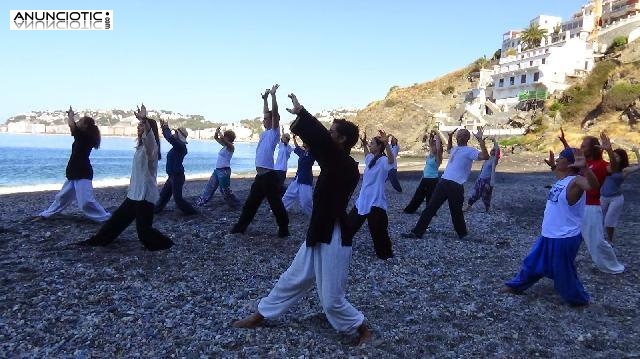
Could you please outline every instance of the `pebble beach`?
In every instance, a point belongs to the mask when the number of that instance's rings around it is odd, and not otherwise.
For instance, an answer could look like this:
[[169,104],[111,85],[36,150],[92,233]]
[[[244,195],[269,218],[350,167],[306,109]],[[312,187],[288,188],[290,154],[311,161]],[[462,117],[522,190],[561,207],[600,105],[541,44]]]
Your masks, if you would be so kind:
[[[401,212],[421,179],[421,161],[407,163],[398,173],[404,192],[397,193],[387,184],[389,228],[396,256],[387,262],[376,258],[366,224],[354,239],[347,298],[364,313],[373,334],[372,341],[355,348],[354,339],[334,331],[323,314],[314,289],[284,316],[254,330],[232,328],[230,323],[255,311],[258,298],[265,297],[304,241],[309,218],[299,212],[290,213],[290,238],[277,238],[277,227],[265,200],[243,239],[224,239],[241,212],[226,207],[219,193],[195,216],[182,216],[171,201],[164,212],[155,217],[154,226],[172,238],[176,245],[163,252],[147,252],[137,239],[134,226],[130,226],[112,245],[102,248],[77,247],[74,243],[86,239],[101,226],[83,218],[76,208],[70,207],[63,214],[47,220],[32,222],[33,216],[50,204],[56,191],[0,195],[0,358],[32,357],[99,358],[129,357],[162,358],[226,357],[327,358],[364,357],[450,358],[467,357],[567,357],[616,358],[640,356],[639,235],[640,177],[632,176],[624,183],[625,208],[613,247],[627,271],[615,276],[597,271],[583,245],[576,260],[579,276],[593,300],[589,306],[574,309],[563,303],[549,279],[543,279],[521,296],[498,293],[498,289],[515,274],[539,234],[548,187],[555,179],[539,155],[507,155],[499,165],[491,212],[486,214],[480,203],[464,216],[474,240],[459,240],[453,230],[447,204],[442,207],[422,240],[401,238],[400,234],[411,229],[419,217]],[[113,210],[125,199],[126,187],[95,188],[95,196],[107,210]],[[233,178],[231,187],[243,202],[253,179]],[[187,181],[184,198],[194,203],[206,181]],[[471,194],[480,163],[465,186],[465,199]]]

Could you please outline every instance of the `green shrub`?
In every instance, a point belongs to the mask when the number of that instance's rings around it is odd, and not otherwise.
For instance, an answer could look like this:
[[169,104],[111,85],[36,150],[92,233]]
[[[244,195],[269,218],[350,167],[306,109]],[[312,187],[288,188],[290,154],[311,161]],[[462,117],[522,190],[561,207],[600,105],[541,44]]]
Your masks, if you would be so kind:
[[581,85],[574,85],[565,91],[560,101],[566,107],[558,109],[564,119],[575,119],[584,117],[601,99],[601,91],[610,74],[616,67],[615,62],[607,60],[597,63],[591,73]]
[[525,143],[525,136],[516,136],[512,137],[509,137],[497,140],[500,146],[504,146],[521,145]]
[[448,86],[443,90],[441,92],[443,95],[447,95],[451,94],[455,91],[455,87],[450,85],[451,86]]
[[606,53],[610,53],[614,52],[623,47],[628,43],[628,38],[625,36],[619,36],[615,38],[614,39],[607,49]]
[[640,98],[640,84],[632,84],[624,82],[620,82],[615,84],[607,93],[604,97],[602,103],[603,110],[608,111],[620,111],[624,110],[634,101]]

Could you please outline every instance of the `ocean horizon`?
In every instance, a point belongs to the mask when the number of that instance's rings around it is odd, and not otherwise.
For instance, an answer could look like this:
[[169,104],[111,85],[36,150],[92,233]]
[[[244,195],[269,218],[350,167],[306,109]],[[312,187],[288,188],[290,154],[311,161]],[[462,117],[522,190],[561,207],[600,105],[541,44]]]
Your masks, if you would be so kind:
[[[71,151],[73,137],[67,134],[30,134],[0,133],[0,194],[59,190],[66,179],[65,170]],[[96,188],[123,185],[128,185],[135,146],[135,137],[111,136],[102,136],[100,149],[93,149],[90,157],[94,172],[93,186]],[[199,140],[189,139],[187,156],[184,161],[186,179],[208,179],[215,167],[218,153],[221,147],[215,140]],[[255,172],[255,150],[258,143],[236,142],[234,155],[231,162],[232,176],[247,176]],[[162,158],[158,165],[158,182],[163,182],[167,177],[165,172],[166,154],[172,147],[163,137],[161,143]],[[293,152],[289,160],[290,169],[297,164],[297,157]]]

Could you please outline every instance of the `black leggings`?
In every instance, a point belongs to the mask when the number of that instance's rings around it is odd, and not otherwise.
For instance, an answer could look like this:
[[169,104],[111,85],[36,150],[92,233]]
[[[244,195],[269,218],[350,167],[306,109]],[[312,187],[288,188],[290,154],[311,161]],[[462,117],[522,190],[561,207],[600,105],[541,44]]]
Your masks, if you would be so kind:
[[375,251],[378,258],[385,260],[389,258],[393,257],[392,245],[388,231],[388,217],[386,212],[384,209],[373,206],[367,215],[359,215],[355,206],[354,206],[348,216],[350,234],[349,235],[349,241],[351,241],[366,219],[368,224],[369,229],[373,242]]
[[467,229],[462,209],[464,201],[464,189],[463,185],[453,181],[445,179],[440,179],[435,188],[431,198],[427,207],[422,213],[413,231],[413,233],[420,237],[424,234],[432,219],[445,201],[448,201],[449,207],[454,228],[460,239],[468,234]]
[[411,200],[404,210],[405,213],[414,213],[420,206],[423,200],[427,206],[428,205],[433,192],[440,178],[422,178]]
[[185,176],[183,172],[182,174],[169,175],[160,193],[160,197],[155,206],[155,213],[160,213],[164,208],[172,196],[173,196],[176,206],[185,214],[189,215],[196,214],[197,212],[194,207],[183,198],[183,188],[185,181]]
[[154,204],[146,201],[136,201],[126,198],[124,202],[115,210],[110,218],[101,228],[96,235],[92,236],[87,242],[87,244],[101,246],[106,246],[114,240],[135,220],[138,237],[146,249],[153,251],[167,249],[173,245],[171,239],[152,227],[154,214]]
[[281,188],[281,183],[276,171],[270,171],[256,176],[250,190],[250,192],[242,208],[241,214],[237,222],[232,229],[230,233],[244,233],[254,217],[264,198],[266,197],[278,225],[280,235],[288,234],[288,228],[289,220],[288,215],[282,201]]

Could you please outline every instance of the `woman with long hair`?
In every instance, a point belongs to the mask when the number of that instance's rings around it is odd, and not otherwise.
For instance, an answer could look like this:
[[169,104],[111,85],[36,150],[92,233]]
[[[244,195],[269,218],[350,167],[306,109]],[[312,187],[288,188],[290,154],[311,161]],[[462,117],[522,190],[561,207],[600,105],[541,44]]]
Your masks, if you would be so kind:
[[62,211],[75,199],[79,207],[88,218],[96,222],[104,222],[111,216],[95,199],[92,186],[93,170],[90,160],[90,155],[93,148],[98,149],[101,141],[100,132],[93,118],[85,116],[80,118],[77,122],[74,120],[75,114],[71,106],[67,112],[67,121],[74,140],[70,157],[66,169],[66,180],[61,189],[55,197],[54,202],[44,211],[37,216],[36,220],[47,218]]
[[366,135],[361,139],[365,155],[365,167],[359,195],[354,206],[349,214],[349,225],[351,239],[367,219],[369,229],[374,245],[374,249],[378,258],[385,260],[393,257],[392,245],[388,230],[387,200],[385,193],[385,184],[389,170],[393,168],[395,157],[391,150],[387,135],[384,131],[380,130],[379,135],[373,138],[367,144]]
[[135,218],[138,237],[147,250],[151,251],[169,249],[173,244],[171,239],[152,227],[154,215],[154,205],[159,197],[157,186],[157,169],[160,156],[160,142],[157,125],[155,121],[146,117],[146,110],[144,104],[135,114],[139,120],[136,150],[134,155],[129,188],[125,200],[96,234],[89,239],[79,243],[80,245],[95,246],[105,246],[109,244],[123,232]]
[[608,153],[610,161],[608,169],[609,173],[605,179],[600,191],[600,201],[603,214],[605,231],[609,242],[613,242],[615,228],[617,227],[624,203],[624,197],[621,188],[622,184],[629,174],[640,171],[640,154],[635,146],[633,150],[638,161],[638,165],[630,166],[627,152],[621,148],[613,150],[608,136],[603,132],[601,135],[602,148]]

